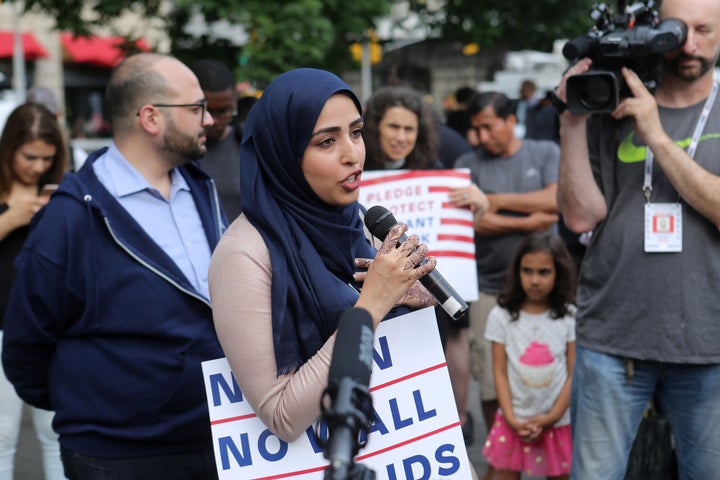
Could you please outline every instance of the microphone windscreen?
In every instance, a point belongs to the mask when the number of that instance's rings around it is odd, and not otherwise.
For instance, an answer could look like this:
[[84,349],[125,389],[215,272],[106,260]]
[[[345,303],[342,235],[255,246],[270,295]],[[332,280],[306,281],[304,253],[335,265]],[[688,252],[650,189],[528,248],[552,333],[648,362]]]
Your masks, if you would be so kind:
[[381,240],[384,240],[392,227],[398,222],[389,210],[382,206],[377,205],[372,207],[366,212],[364,220],[366,227],[372,235]]
[[373,352],[373,342],[374,334],[372,318],[367,310],[360,308],[351,308],[344,311],[339,320],[335,343],[331,360],[328,379],[328,385],[337,384],[343,378],[349,377],[365,386],[369,385],[371,375]]
[[583,35],[569,41],[563,46],[562,53],[565,58],[572,61],[585,57],[590,51],[596,42],[597,40],[587,35]]

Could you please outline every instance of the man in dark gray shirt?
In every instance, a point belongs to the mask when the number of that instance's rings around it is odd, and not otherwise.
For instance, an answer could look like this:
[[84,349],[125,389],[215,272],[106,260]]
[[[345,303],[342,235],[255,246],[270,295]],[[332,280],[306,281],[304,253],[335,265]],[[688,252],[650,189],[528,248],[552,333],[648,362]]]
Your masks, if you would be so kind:
[[228,221],[232,222],[241,213],[240,198],[240,168],[239,155],[242,131],[231,123],[237,112],[237,96],[234,76],[228,67],[220,61],[209,59],[194,61],[189,67],[197,77],[207,100],[207,110],[213,116],[214,124],[207,129],[207,154],[200,161],[202,167],[214,181]]
[[455,163],[456,168],[470,168],[472,181],[487,195],[490,205],[486,214],[474,218],[477,269],[480,298],[471,304],[470,312],[471,336],[471,357],[473,374],[480,385],[483,415],[489,430],[498,407],[492,372],[491,344],[483,338],[487,317],[505,283],[506,273],[517,245],[528,233],[552,229],[557,221],[556,186],[559,157],[559,148],[554,142],[541,140],[522,140],[515,136],[514,129],[516,122],[514,102],[501,93],[486,92],[474,95],[468,106],[473,128],[477,131],[481,147],[470,153],[462,156]]

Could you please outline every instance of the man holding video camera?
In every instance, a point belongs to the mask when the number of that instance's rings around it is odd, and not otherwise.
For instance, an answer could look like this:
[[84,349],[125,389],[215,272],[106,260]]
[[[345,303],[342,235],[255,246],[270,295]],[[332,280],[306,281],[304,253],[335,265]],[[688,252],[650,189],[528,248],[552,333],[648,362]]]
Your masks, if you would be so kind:
[[[578,285],[577,354],[573,378],[571,407],[574,448],[572,478],[585,479],[623,478],[632,442],[648,401],[655,395],[672,426],[681,478],[717,478],[720,467],[720,300],[718,293],[720,263],[720,108],[713,71],[720,54],[720,0],[663,0],[659,18],[677,18],[687,25],[687,36],[681,46],[661,55],[662,78],[653,96],[638,75],[627,67],[618,70],[633,95],[622,98],[610,114],[564,112],[561,116],[561,155],[558,185],[558,204],[566,223],[574,232],[594,232],[583,262]],[[570,102],[566,89],[568,78],[593,70],[591,59],[579,59],[565,74],[556,93],[561,102]]]

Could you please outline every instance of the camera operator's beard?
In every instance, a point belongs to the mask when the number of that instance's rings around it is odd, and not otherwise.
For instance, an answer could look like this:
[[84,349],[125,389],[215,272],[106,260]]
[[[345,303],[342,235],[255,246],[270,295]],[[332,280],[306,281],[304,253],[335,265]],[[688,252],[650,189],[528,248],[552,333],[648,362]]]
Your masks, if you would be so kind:
[[[664,56],[662,62],[664,71],[669,73],[681,80],[688,82],[694,81],[703,76],[712,69],[715,64],[717,57],[713,61],[704,57],[681,54],[670,58]],[[681,61],[690,59],[699,61],[699,70],[683,68],[680,63]]]

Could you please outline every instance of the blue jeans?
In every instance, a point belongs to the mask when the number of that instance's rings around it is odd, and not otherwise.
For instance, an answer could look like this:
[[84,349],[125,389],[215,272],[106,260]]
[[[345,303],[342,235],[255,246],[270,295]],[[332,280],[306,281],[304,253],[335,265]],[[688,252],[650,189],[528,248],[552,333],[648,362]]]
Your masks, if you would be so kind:
[[212,449],[159,456],[124,458],[106,458],[88,457],[61,447],[61,455],[66,475],[69,480],[146,480],[168,479],[179,480],[217,480],[217,472]]
[[576,358],[572,381],[570,412],[573,442],[572,479],[583,480],[623,479],[631,446],[646,406],[655,393],[673,431],[681,479],[716,479],[720,471],[720,365],[690,365],[634,360],[634,373],[630,383],[623,358],[576,346]]

